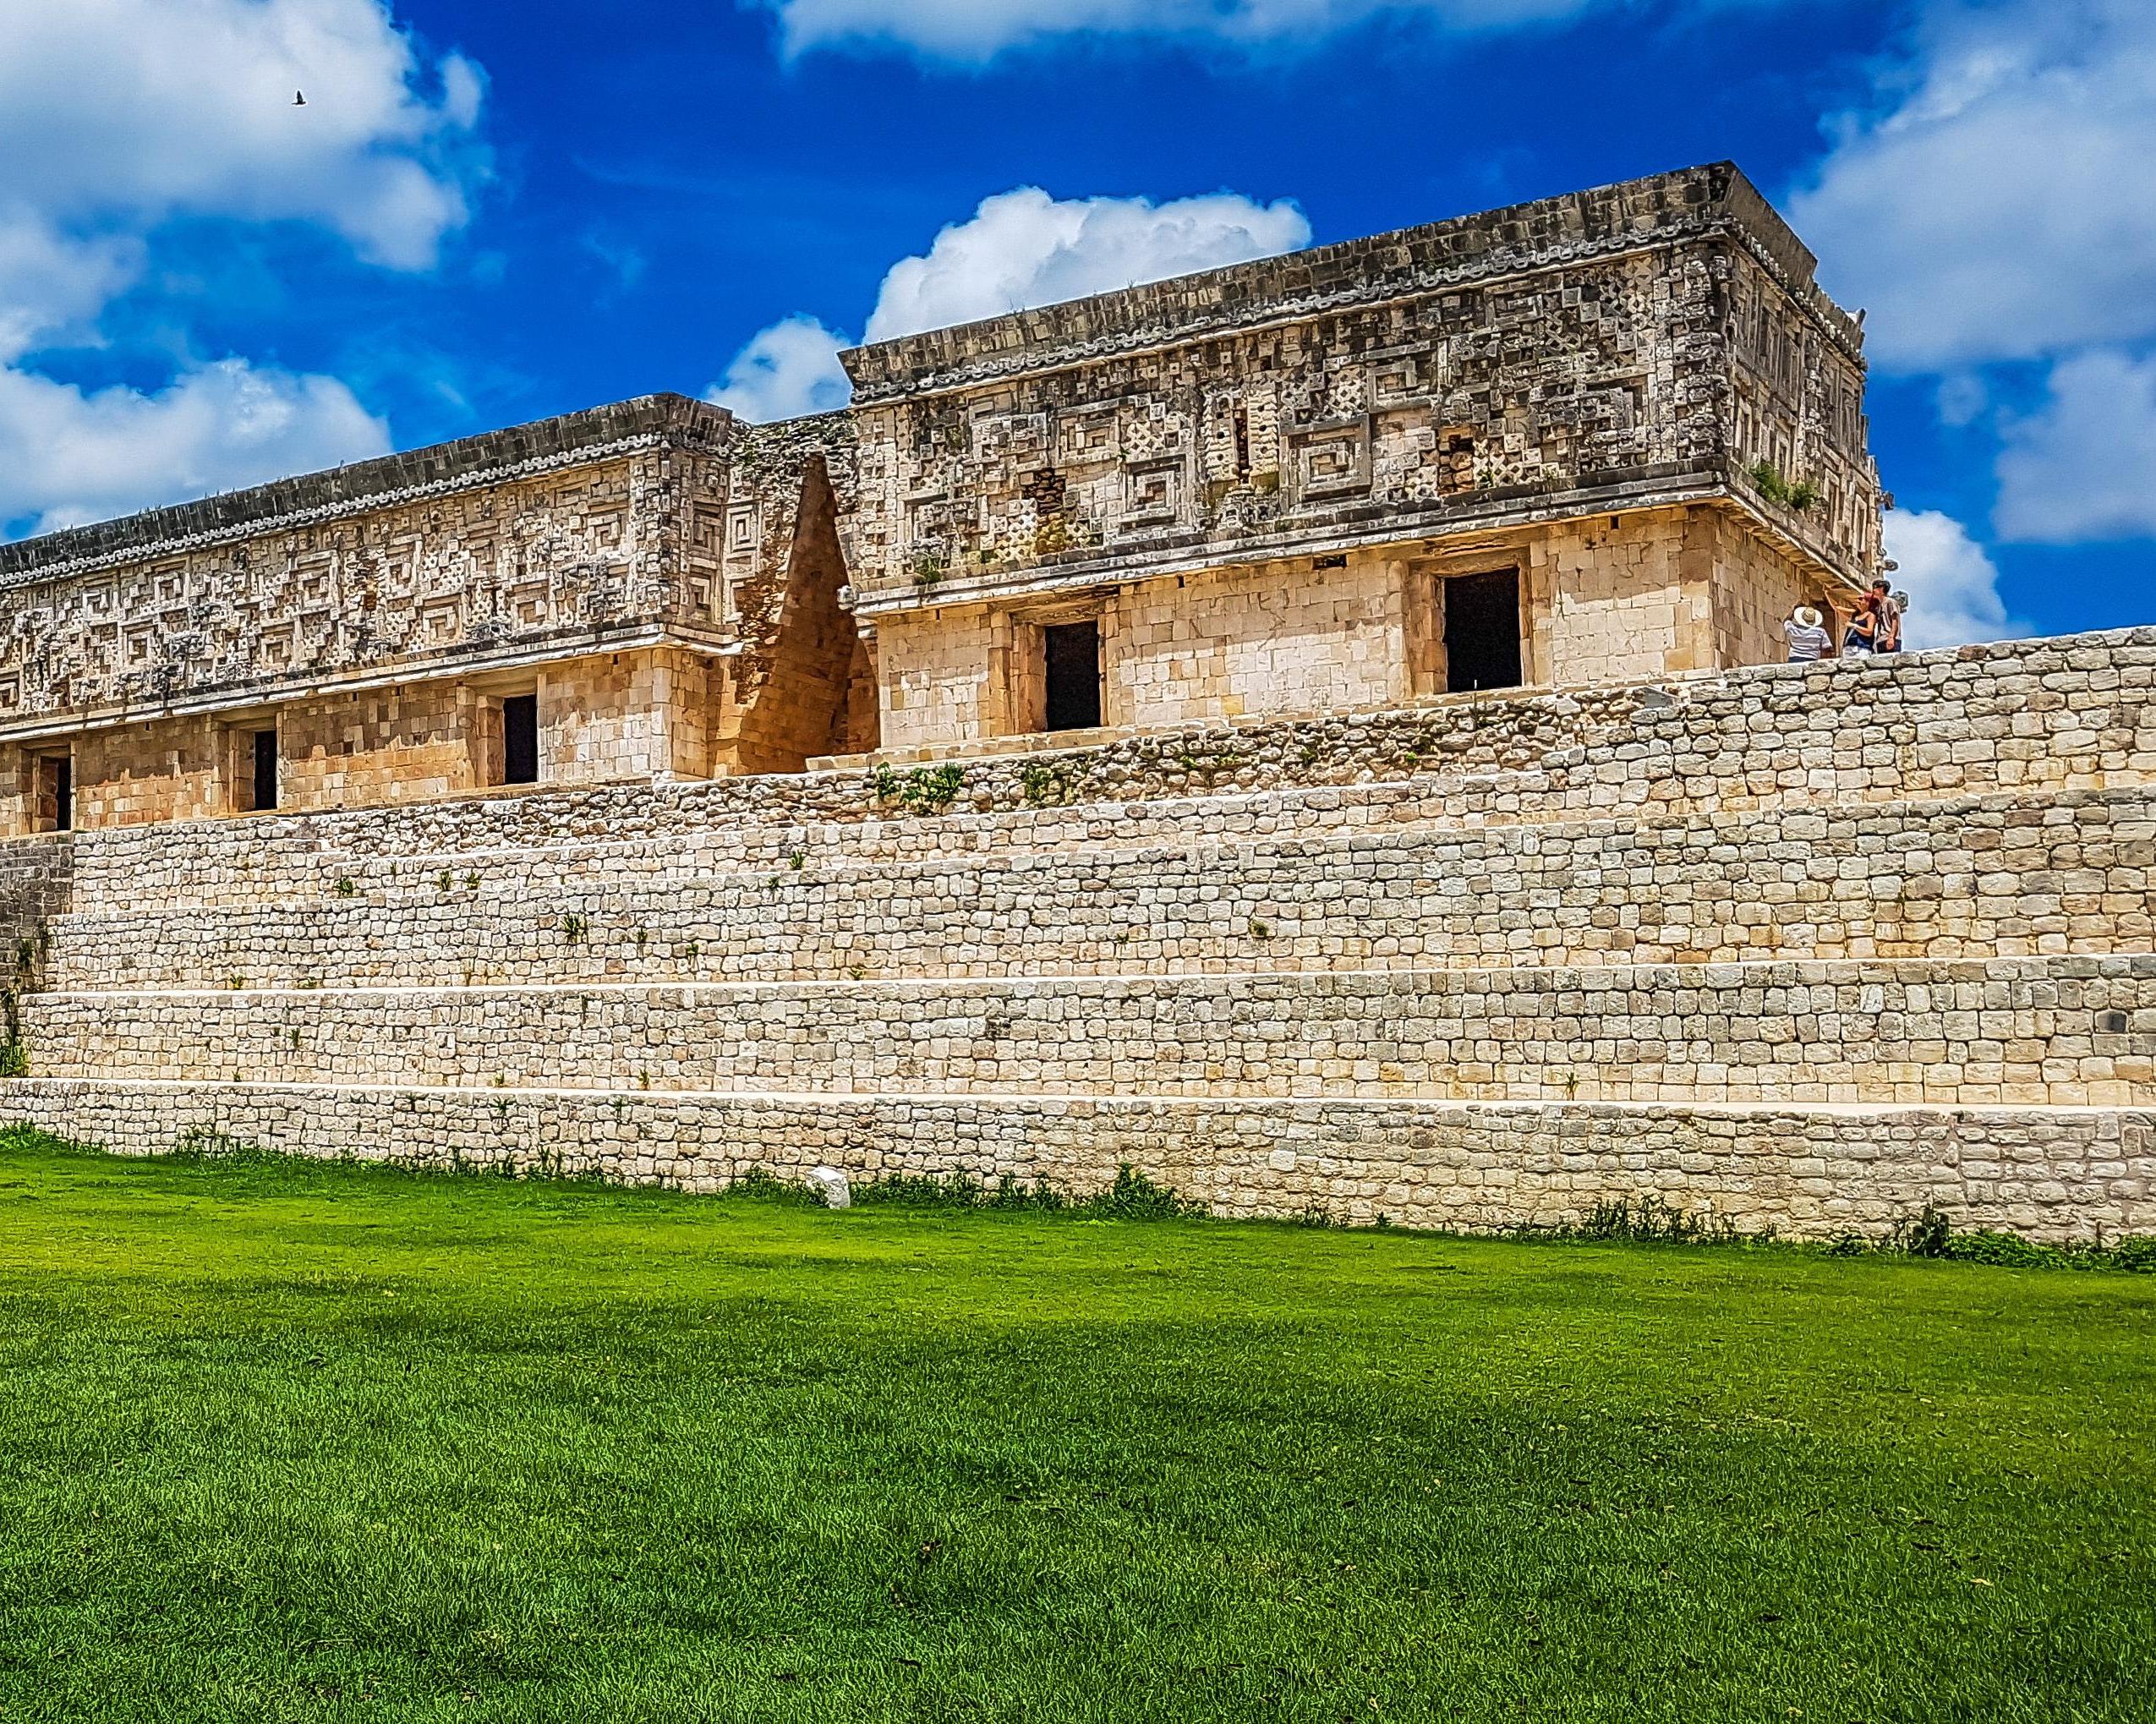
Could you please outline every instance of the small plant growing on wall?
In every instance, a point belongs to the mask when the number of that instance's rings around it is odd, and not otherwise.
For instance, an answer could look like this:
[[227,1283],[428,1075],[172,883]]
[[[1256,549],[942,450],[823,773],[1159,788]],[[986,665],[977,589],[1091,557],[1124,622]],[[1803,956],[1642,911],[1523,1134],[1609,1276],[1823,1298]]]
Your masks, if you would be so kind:
[[1026,804],[1036,807],[1059,806],[1072,800],[1070,773],[1067,766],[1059,763],[1029,763],[1021,772],[1021,793]]
[[923,551],[915,555],[911,566],[912,579],[917,588],[925,591],[933,589],[942,582],[948,570],[943,559],[933,552]]
[[879,764],[870,775],[872,794],[880,802],[897,802],[911,813],[924,814],[941,812],[955,802],[964,784],[963,769],[955,764],[917,768],[900,775],[886,764]]
[[572,913],[564,917],[561,928],[569,943],[579,943],[584,939],[588,931],[588,925],[586,918],[580,914]]
[[27,1047],[19,1036],[10,1036],[0,1047],[0,1079],[22,1078],[30,1075],[30,1065]]
[[1762,460],[1749,468],[1748,476],[1761,496],[1769,501],[1799,512],[1806,512],[1816,506],[1822,498],[1819,488],[1811,479],[1789,479],[1773,463]]
[[964,784],[963,769],[955,763],[940,766],[917,768],[906,774],[900,791],[900,800],[911,811],[920,814],[938,812],[949,807],[956,799]]
[[349,897],[354,895],[357,890],[356,883],[349,877],[341,877],[336,883],[335,889],[337,895],[341,897]]

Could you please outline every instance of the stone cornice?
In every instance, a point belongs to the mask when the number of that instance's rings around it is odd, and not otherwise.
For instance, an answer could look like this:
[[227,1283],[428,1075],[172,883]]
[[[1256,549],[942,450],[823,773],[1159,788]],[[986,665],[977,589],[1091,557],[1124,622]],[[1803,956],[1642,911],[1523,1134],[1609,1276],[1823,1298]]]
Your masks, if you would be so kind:
[[654,395],[243,490],[0,546],[0,591],[236,542],[602,462],[663,446],[724,449],[731,440],[736,421],[724,410],[676,396]]

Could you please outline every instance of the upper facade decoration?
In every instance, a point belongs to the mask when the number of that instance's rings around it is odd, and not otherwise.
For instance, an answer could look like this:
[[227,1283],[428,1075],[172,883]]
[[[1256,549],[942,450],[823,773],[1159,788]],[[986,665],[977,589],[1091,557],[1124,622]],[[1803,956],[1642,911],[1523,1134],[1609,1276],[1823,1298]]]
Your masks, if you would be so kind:
[[[1813,257],[1733,166],[1721,163],[907,337],[847,353],[861,447],[861,500],[849,540],[863,614],[1532,521],[1731,493],[1836,574],[1868,577],[1877,557],[1877,478],[1865,451],[1860,327],[1814,285]],[[1763,463],[1775,471],[1765,490],[1749,475]]]

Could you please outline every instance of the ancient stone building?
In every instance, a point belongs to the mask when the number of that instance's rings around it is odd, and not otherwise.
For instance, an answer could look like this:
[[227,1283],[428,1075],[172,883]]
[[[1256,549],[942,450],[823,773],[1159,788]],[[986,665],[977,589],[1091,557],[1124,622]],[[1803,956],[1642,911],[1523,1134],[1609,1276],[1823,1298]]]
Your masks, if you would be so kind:
[[2057,1240],[2156,1228],[2156,630],[1804,666],[1780,665],[1772,623],[1798,595],[1831,599],[1876,566],[1878,491],[1863,448],[1856,329],[1810,286],[1810,260],[1732,170],[1709,168],[894,342],[849,355],[859,395],[849,413],[763,429],[660,397],[6,549],[0,705],[16,836],[1,845],[1,1114],[134,1153],[189,1141],[713,1188],[753,1171],[975,1175],[1093,1188],[1129,1161],[1222,1211],[1480,1228],[1579,1220],[1598,1203],[1653,1197],[1751,1229],[1880,1234],[1924,1208]]
[[654,397],[0,548],[0,833],[414,802],[506,785],[591,784],[786,771],[878,748],[906,756],[1070,732],[1374,707],[1447,691],[1664,676],[1780,657],[1779,619],[1800,595],[1830,604],[1878,564],[1879,489],[1864,444],[1859,328],[1813,284],[1813,259],[1738,172],[1699,168],[888,342],[847,354],[857,397],[847,413],[761,428],[680,397]]

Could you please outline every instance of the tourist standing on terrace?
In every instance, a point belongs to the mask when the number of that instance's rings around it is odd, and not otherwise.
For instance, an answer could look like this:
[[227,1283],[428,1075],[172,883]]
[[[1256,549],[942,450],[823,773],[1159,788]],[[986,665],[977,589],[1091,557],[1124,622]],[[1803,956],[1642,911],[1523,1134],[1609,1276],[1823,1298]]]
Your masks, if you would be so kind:
[[1829,655],[1832,638],[1824,627],[1820,613],[1813,607],[1799,605],[1784,621],[1783,627],[1789,649],[1789,663],[1816,662]]
[[1877,579],[1872,583],[1871,596],[1876,605],[1877,627],[1873,650],[1881,654],[1897,652],[1901,647],[1902,609],[1885,579]]
[[1859,599],[1849,621],[1842,644],[1842,654],[1844,657],[1869,656],[1875,652],[1880,637],[1880,614],[1878,595],[1869,591]]

